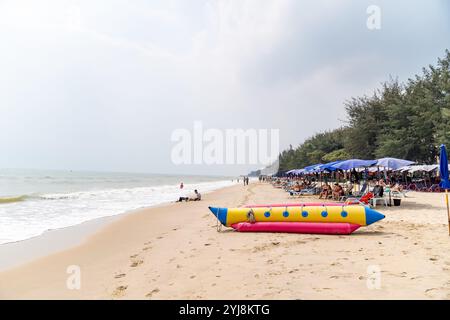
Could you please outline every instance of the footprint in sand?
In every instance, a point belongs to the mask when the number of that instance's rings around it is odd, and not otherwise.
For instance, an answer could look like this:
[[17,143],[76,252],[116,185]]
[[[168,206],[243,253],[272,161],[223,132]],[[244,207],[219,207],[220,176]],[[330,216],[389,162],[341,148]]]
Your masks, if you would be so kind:
[[433,293],[431,293],[435,290],[438,290],[438,288],[430,288],[426,290],[425,291],[425,295],[430,296],[428,297],[433,297]]
[[431,261],[438,261],[438,258],[436,257],[432,257],[428,259]]
[[132,262],[130,266],[131,267],[136,267],[144,263],[145,262],[141,259],[136,260],[132,261]]
[[146,246],[148,247],[145,247],[141,250],[146,251],[152,249],[152,247],[150,246]]
[[149,298],[153,296],[155,294],[161,291],[157,288],[154,289],[150,292],[145,295],[145,297]]
[[117,279],[125,277],[127,275],[123,273],[121,274],[116,275],[113,277]]
[[115,297],[120,297],[124,295],[126,290],[129,287],[127,286],[121,286],[117,287],[114,291],[112,295]]

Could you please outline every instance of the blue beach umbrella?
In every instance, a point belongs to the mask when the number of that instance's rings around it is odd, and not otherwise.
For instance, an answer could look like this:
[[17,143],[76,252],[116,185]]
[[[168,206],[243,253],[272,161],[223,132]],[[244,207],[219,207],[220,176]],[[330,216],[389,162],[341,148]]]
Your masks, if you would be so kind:
[[439,168],[440,176],[441,180],[440,185],[441,188],[445,189],[445,195],[447,210],[448,218],[449,234],[450,236],[450,213],[449,206],[448,193],[448,189],[450,189],[449,172],[448,164],[448,160],[446,148],[444,144],[443,143],[440,147],[440,159]]
[[337,169],[346,170],[350,170],[356,168],[365,167],[369,167],[373,165],[378,161],[376,160],[367,160],[356,159],[352,159],[348,160],[345,160],[331,166]]
[[441,181],[440,183],[440,187],[445,190],[450,189],[449,172],[448,165],[448,161],[446,148],[444,144],[443,143],[440,147],[440,161],[439,168]]
[[311,173],[315,172],[316,168],[321,165],[323,164],[319,163],[317,164],[311,165],[304,168],[303,169],[305,173]]
[[414,162],[412,161],[394,158],[392,158],[386,157],[388,158],[384,158],[378,159],[376,165],[378,166],[385,167],[389,169],[396,170],[402,167],[413,164]]
[[317,170],[322,171],[328,170],[329,171],[334,171],[338,169],[333,166],[335,165],[343,161],[341,160],[337,161],[330,162],[319,166],[318,166]]

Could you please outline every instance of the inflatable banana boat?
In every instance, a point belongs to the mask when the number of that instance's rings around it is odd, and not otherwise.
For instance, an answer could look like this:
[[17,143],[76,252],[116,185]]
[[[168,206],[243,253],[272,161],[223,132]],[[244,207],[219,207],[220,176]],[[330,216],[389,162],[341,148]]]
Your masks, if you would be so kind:
[[335,234],[350,234],[361,226],[367,226],[384,218],[384,215],[368,207],[360,205],[326,205],[317,205],[283,206],[275,207],[263,207],[255,206],[251,207],[231,208],[209,207],[210,210],[224,226],[231,227],[238,231],[245,232],[287,232],[310,233]]

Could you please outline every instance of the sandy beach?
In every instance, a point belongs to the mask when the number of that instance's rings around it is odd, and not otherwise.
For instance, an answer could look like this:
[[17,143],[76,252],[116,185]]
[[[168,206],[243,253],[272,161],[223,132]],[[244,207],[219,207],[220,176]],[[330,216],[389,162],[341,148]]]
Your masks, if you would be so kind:
[[[237,185],[206,194],[202,202],[178,203],[140,210],[115,220],[89,236],[79,245],[0,273],[0,298],[5,299],[450,299],[450,238],[448,234],[447,219],[443,194],[410,192],[400,207],[377,207],[387,218],[378,223],[361,229],[349,236],[293,234],[239,233],[228,230],[216,231],[216,220],[206,206],[213,205],[233,207],[251,203],[292,201],[287,193],[266,183],[253,183],[248,186]],[[66,268],[73,265],[79,266],[81,273],[81,289],[69,290],[66,284],[69,275]],[[368,277],[374,268],[382,271],[378,289],[368,286]],[[313,197],[305,197],[306,202]]]

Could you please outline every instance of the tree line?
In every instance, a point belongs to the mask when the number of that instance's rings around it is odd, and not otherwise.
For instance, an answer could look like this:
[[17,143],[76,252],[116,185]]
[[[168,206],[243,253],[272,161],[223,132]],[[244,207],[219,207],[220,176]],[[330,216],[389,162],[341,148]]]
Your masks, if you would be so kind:
[[280,172],[296,168],[302,168],[309,165],[353,158],[368,159],[387,157],[401,158],[428,164],[436,163],[439,152],[439,145],[443,143],[450,147],[450,51],[446,49],[444,58],[439,58],[436,66],[430,65],[422,69],[422,73],[409,79],[404,84],[392,78],[385,82],[369,96],[354,97],[344,102],[347,118],[344,125],[334,130],[319,133],[307,139],[297,147],[285,150],[279,155]]

